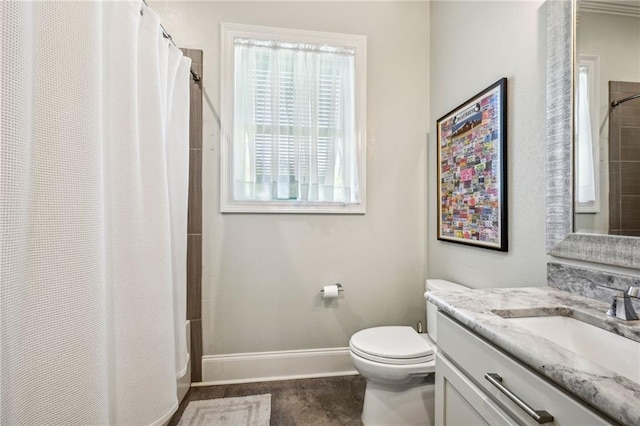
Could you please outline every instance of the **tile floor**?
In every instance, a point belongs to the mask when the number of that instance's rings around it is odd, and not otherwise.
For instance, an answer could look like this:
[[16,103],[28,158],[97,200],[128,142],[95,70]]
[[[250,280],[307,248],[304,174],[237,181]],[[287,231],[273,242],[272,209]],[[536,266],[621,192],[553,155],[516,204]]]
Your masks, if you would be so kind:
[[342,376],[336,377],[293,380],[199,387],[191,388],[181,404],[178,410],[171,420],[168,426],[176,426],[189,401],[271,393],[271,426],[329,426],[362,425],[360,418],[364,396],[365,386],[365,380],[360,376]]

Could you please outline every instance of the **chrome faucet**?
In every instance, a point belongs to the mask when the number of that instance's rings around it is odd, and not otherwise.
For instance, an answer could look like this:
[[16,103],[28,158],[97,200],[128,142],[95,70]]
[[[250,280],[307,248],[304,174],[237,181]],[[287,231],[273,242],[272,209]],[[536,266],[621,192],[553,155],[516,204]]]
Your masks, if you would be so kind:
[[625,320],[638,320],[639,318],[631,302],[631,297],[640,298],[640,286],[629,286],[622,296],[614,296],[611,306],[607,313],[608,316],[615,317]]

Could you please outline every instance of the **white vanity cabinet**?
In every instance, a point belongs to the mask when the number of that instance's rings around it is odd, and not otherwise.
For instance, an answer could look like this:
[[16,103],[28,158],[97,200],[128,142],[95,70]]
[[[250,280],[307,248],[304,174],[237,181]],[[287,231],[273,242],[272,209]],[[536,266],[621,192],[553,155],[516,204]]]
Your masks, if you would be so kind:
[[[436,366],[436,376],[435,425],[536,425],[540,424],[589,426],[614,424],[547,380],[443,313],[438,311],[437,327],[438,351]],[[545,422],[545,412],[553,417],[553,420]],[[541,417],[540,422],[533,419],[537,414]],[[534,411],[528,415],[526,406]],[[520,407],[514,400],[521,400]],[[497,387],[503,387],[502,391]]]

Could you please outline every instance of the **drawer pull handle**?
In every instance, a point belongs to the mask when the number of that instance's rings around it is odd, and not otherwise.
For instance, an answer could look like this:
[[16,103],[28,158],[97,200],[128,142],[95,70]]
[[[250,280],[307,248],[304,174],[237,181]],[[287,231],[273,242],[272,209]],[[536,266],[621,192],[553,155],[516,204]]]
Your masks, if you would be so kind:
[[508,389],[502,384],[502,377],[495,373],[486,373],[483,377],[487,380],[512,401],[534,419],[537,423],[542,424],[554,421],[553,420],[553,416],[545,410],[535,410],[520,398]]

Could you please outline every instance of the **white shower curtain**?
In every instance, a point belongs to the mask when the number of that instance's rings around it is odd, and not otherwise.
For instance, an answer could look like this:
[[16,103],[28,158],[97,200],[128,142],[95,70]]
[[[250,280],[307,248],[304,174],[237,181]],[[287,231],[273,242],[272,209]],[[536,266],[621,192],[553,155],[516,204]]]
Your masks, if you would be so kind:
[[0,107],[0,425],[144,425],[164,423],[177,408],[176,378],[186,370],[185,295],[189,80],[190,61],[161,36],[159,17],[140,2],[1,2],[0,7]]

